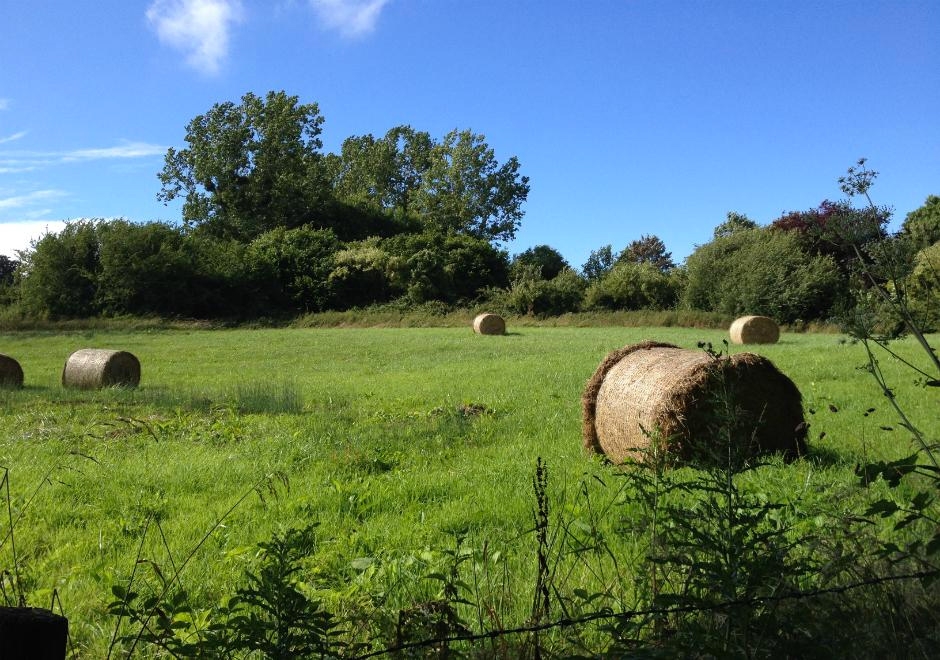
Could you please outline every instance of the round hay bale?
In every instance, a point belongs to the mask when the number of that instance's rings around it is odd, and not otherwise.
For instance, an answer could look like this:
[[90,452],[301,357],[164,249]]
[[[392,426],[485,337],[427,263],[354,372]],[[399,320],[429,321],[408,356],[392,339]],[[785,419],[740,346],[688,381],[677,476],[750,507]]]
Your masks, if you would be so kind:
[[630,459],[641,462],[653,437],[659,438],[667,452],[682,461],[708,460],[729,430],[738,456],[746,457],[782,451],[788,459],[805,454],[806,427],[803,416],[801,394],[792,381],[764,357],[749,353],[717,358],[701,350],[684,350],[673,345],[649,341],[622,348],[609,354],[588,382],[582,398],[584,447],[603,454],[617,464]]
[[732,323],[729,330],[731,342],[735,344],[771,344],[778,342],[780,333],[778,325],[771,318],[763,316],[745,316],[737,319]]
[[125,387],[136,387],[140,381],[141,370],[139,361],[133,354],[124,351],[104,349],[79,349],[71,354],[67,360],[62,373],[62,386],[86,389],[93,389],[116,386]]
[[490,335],[501,335],[505,334],[506,325],[504,320],[501,316],[491,313],[481,313],[474,318],[473,325],[474,330],[477,334]]
[[24,381],[24,373],[18,361],[11,357],[4,354],[0,354],[0,387],[5,388],[22,388]]

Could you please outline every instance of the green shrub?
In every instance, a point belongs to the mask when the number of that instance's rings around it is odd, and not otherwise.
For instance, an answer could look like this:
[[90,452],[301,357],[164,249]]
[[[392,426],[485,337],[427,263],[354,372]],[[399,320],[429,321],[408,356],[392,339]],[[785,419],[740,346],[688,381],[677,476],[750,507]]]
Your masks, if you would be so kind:
[[719,237],[695,250],[686,261],[687,283],[681,301],[686,308],[718,312],[734,316],[756,314],[769,316],[781,323],[791,323],[798,320],[821,319],[828,317],[837,301],[844,297],[848,286],[832,257],[828,255],[812,255],[802,245],[796,233],[764,228],[737,231],[731,235]]
[[678,296],[679,288],[678,276],[664,272],[651,263],[639,263],[627,261],[620,261],[603,277],[594,281],[586,290],[584,305],[586,310],[617,310],[666,309],[674,306]]

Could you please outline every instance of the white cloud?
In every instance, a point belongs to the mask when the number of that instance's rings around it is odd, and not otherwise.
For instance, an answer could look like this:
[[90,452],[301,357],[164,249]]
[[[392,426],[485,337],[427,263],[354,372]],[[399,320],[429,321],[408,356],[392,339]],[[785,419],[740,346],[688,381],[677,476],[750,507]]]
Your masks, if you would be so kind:
[[[141,142],[126,142],[112,147],[79,149],[68,151],[40,151],[16,150],[0,151],[0,174],[6,174],[33,171],[37,169],[54,165],[95,160],[118,159],[127,159],[158,156],[166,153],[168,147]],[[11,137],[4,141],[11,141]]]
[[4,98],[0,98],[0,112],[9,108],[10,103],[9,99]]
[[81,160],[114,159],[135,158],[162,155],[168,151],[166,147],[139,142],[128,142],[114,147],[73,150],[62,155],[62,162],[71,162]]
[[32,220],[28,221],[21,221],[0,223],[0,253],[12,259],[18,258],[17,251],[27,251],[31,246],[31,242],[39,239],[47,233],[57,233],[65,227],[66,222],[58,220]]
[[338,30],[344,37],[355,37],[370,33],[374,30],[381,11],[389,0],[309,0],[310,4],[323,24],[328,28]]
[[232,25],[242,20],[242,11],[240,0],[155,0],[146,11],[146,16],[161,41],[187,54],[187,62],[196,69],[210,74],[219,71],[221,62],[228,54],[230,32]]
[[25,136],[27,133],[27,131],[21,131],[6,137],[0,137],[0,144],[11,142],[18,140]]
[[7,197],[0,197],[0,211],[21,208],[30,206],[40,201],[62,197],[65,193],[61,191],[48,189],[49,190],[39,190],[24,194]]

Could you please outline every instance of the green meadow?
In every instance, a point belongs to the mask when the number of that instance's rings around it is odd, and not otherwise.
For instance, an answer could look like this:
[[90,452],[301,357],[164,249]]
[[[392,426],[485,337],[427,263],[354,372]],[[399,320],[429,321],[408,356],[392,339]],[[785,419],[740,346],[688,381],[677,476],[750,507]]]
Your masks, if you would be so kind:
[[[546,467],[551,522],[587,520],[605,534],[622,578],[640,551],[638,537],[623,530],[624,511],[597,503],[615,502],[622,471],[582,452],[580,396],[585,383],[608,351],[649,338],[696,350],[700,341],[722,350],[726,331],[688,328],[536,327],[511,325],[507,336],[477,336],[468,328],[325,328],[24,331],[0,335],[0,352],[15,357],[25,370],[25,388],[0,392],[0,463],[7,471],[9,512],[0,519],[0,563],[30,605],[54,608],[68,616],[72,646],[78,657],[122,656],[111,647],[117,619],[107,612],[114,586],[176,574],[195,607],[209,608],[231,594],[257,556],[257,545],[286,530],[316,523],[316,548],[305,565],[304,581],[334,611],[367,618],[439,597],[442,578],[463,547],[476,558],[465,580],[487,578],[490,597],[505,624],[523,621],[531,608],[536,570],[533,476],[539,458]],[[865,511],[867,501],[886,495],[884,487],[859,488],[855,465],[904,457],[915,449],[864,367],[865,349],[839,334],[784,333],[777,345],[729,348],[733,352],[752,350],[770,358],[800,389],[809,424],[810,457],[787,465],[778,460],[742,476],[744,483],[775,501],[800,503],[810,525]],[[135,353],[142,365],[141,387],[133,390],[73,391],[60,387],[61,370],[70,352],[85,347],[116,348]],[[940,425],[936,397],[919,385],[909,369],[883,354],[881,364],[900,404],[930,437]],[[573,562],[554,581],[558,590],[590,589],[610,579],[589,562]],[[918,348],[908,339],[891,345],[903,357],[919,361]]]

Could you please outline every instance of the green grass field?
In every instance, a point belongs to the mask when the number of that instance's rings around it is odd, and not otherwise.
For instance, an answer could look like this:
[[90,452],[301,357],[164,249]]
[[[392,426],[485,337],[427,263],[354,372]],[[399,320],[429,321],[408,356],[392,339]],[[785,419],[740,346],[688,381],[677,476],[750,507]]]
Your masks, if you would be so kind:
[[[318,544],[310,581],[340,604],[380,591],[387,603],[433,597],[440,584],[421,578],[445,565],[458,536],[468,548],[497,550],[520,602],[506,606],[523,614],[531,605],[534,564],[532,479],[538,456],[547,464],[554,515],[575,518],[585,511],[578,494],[615,480],[617,471],[581,451],[580,395],[586,381],[609,350],[649,338],[693,349],[702,340],[721,347],[725,331],[672,328],[511,327],[507,337],[480,337],[467,328],[275,329],[25,332],[0,334],[0,352],[15,357],[23,367],[27,384],[22,391],[0,391],[0,463],[8,472],[15,545],[10,540],[7,514],[0,522],[6,540],[0,549],[0,568],[14,572],[13,549],[22,587],[31,605],[48,607],[54,589],[70,622],[71,639],[80,657],[105,657],[116,621],[106,611],[114,584],[126,583],[139,555],[171,573],[210,529],[214,531],[181,572],[181,581],[193,598],[207,606],[232,592],[259,544],[277,531],[319,521]],[[863,349],[834,334],[784,334],[778,344],[748,348],[769,357],[801,390],[810,427],[810,458],[788,465],[777,462],[747,476],[760,489],[783,501],[797,499],[828,514],[861,510],[872,493],[855,488],[854,466],[861,461],[897,459],[913,449],[867,372]],[[70,391],[58,385],[62,368],[70,351],[86,347],[117,348],[135,353],[143,366],[138,390]],[[910,372],[886,359],[883,363],[901,404],[931,437],[940,426],[936,396],[915,384]],[[918,360],[917,347],[905,340],[895,350]],[[635,551],[626,534],[619,541],[624,557]],[[568,577],[569,584],[590,579],[588,569]],[[213,530],[215,523],[247,493],[247,497]]]

